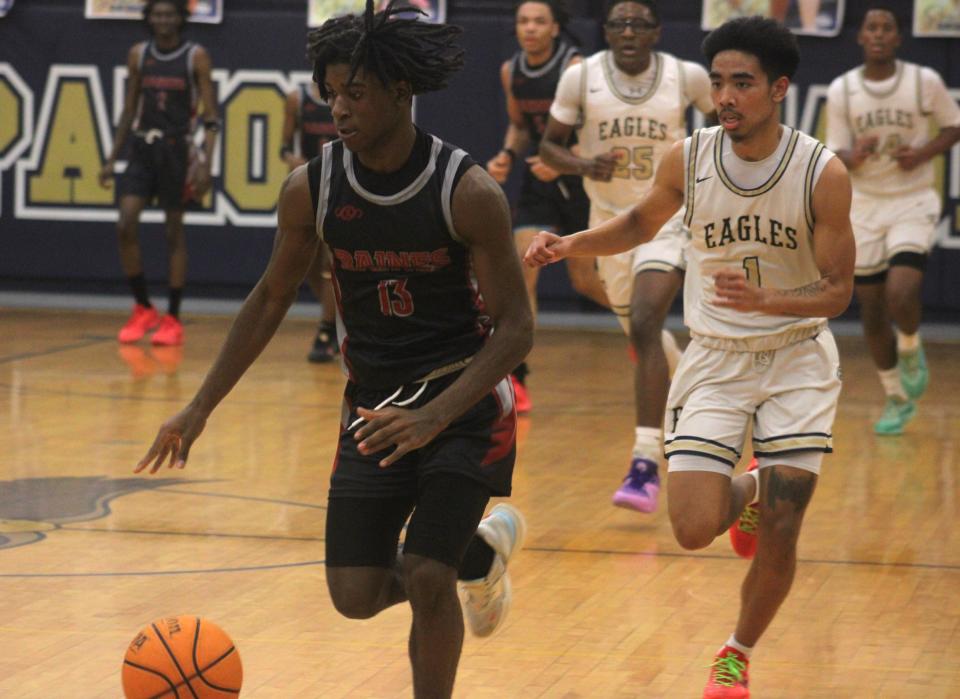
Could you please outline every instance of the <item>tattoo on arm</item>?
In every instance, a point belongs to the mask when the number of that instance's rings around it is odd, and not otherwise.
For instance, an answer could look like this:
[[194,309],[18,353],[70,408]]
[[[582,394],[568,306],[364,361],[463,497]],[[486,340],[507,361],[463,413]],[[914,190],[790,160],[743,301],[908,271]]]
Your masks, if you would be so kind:
[[766,491],[767,503],[770,508],[774,509],[782,502],[792,502],[798,511],[803,511],[811,499],[816,479],[808,475],[794,478],[787,478],[778,473],[775,469],[771,469]]
[[821,279],[817,281],[802,287],[786,290],[779,290],[777,293],[782,296],[797,297],[814,297],[824,292],[827,286],[826,280]]

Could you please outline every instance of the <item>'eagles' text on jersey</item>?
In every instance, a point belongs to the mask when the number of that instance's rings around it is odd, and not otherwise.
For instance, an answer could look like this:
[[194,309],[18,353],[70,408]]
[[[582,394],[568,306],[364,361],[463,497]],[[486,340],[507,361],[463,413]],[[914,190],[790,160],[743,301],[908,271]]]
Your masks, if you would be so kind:
[[763,287],[790,289],[812,284],[822,278],[816,263],[813,242],[814,221],[811,197],[820,175],[833,154],[812,137],[784,126],[778,150],[760,163],[739,162],[770,176],[758,186],[747,188],[737,185],[730,173],[732,162],[725,169],[724,160],[734,160],[729,139],[719,126],[696,131],[684,144],[685,184],[685,222],[692,236],[687,248],[688,266],[684,284],[685,323],[701,342],[721,349],[772,350],[816,333],[827,322],[821,318],[805,318],[735,310],[715,305],[714,273],[725,268],[743,269],[749,281]]

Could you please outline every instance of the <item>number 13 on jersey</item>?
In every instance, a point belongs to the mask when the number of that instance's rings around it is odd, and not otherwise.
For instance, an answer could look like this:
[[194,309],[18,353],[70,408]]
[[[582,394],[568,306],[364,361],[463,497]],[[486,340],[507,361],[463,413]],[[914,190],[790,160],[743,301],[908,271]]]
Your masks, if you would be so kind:
[[380,281],[378,287],[381,313],[386,316],[407,317],[414,313],[414,301],[412,295],[406,288],[407,279],[388,279]]

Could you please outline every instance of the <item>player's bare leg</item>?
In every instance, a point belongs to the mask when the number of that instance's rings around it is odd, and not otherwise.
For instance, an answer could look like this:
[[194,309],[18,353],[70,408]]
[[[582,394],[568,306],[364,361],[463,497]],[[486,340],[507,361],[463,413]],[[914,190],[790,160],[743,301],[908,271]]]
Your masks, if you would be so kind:
[[634,401],[636,413],[635,439],[628,473],[613,497],[614,505],[648,513],[656,510],[660,485],[658,465],[662,448],[662,431],[664,412],[669,386],[669,365],[663,348],[662,331],[666,316],[673,301],[683,282],[683,274],[677,270],[666,272],[649,270],[639,272],[634,279],[630,308],[630,338],[637,360],[634,372]]

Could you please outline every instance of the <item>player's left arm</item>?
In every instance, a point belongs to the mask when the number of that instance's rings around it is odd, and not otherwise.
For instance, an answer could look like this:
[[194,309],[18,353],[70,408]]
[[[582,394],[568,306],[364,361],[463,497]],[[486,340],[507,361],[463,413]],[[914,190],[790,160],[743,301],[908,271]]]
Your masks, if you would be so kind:
[[960,140],[960,107],[948,91],[941,77],[933,69],[921,68],[921,91],[928,96],[929,112],[940,129],[937,135],[922,146],[915,148],[904,146],[898,149],[894,156],[900,168],[906,171],[912,170],[940,154],[947,151]]
[[459,377],[432,401],[418,409],[389,408],[378,411],[359,409],[357,413],[367,421],[356,433],[361,454],[373,454],[394,444],[396,449],[380,462],[381,467],[387,467],[405,454],[428,443],[452,422],[494,389],[527,355],[533,343],[533,319],[512,237],[509,207],[501,188],[485,170],[478,166],[470,168],[463,176],[454,193],[452,209],[454,229],[470,250],[473,267],[486,312],[491,319],[495,330]]
[[760,287],[748,281],[742,269],[735,268],[725,269],[715,274],[716,305],[744,311],[759,311],[770,314],[804,317],[836,317],[848,307],[852,295],[855,257],[855,245],[850,218],[851,184],[845,167],[839,158],[834,157],[825,167],[814,190],[812,206],[815,220],[813,240],[815,260],[821,275],[819,280],[799,288],[783,289]]
[[212,62],[209,54],[203,46],[198,46],[194,54],[194,74],[198,88],[204,126],[204,142],[203,161],[199,164],[193,185],[196,192],[202,196],[211,186],[211,166],[215,144],[220,128],[220,124],[214,86],[212,78]]

